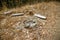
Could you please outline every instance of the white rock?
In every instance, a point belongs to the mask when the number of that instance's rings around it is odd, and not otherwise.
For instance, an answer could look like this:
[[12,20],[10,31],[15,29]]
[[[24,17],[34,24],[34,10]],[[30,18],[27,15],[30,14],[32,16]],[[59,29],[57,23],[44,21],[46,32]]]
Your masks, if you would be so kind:
[[36,22],[32,20],[33,21],[26,21],[25,24],[26,27],[29,28],[36,26],[37,23]]

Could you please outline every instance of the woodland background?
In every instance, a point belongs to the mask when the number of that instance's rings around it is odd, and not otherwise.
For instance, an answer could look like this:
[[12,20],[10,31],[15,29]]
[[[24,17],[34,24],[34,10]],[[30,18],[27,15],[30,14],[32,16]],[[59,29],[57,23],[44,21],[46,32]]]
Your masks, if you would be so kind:
[[59,3],[59,0],[0,0],[0,10],[5,7],[10,8],[18,7],[22,6],[26,4],[30,4],[30,5],[35,3],[44,2],[54,1],[58,1]]

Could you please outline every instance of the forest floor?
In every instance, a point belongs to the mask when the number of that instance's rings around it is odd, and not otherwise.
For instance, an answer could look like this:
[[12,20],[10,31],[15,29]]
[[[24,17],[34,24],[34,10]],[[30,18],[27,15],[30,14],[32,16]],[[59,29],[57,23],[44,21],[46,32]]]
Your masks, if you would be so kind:
[[[8,16],[2,15],[0,15],[0,40],[60,40],[60,3],[58,2],[44,2],[40,3],[29,5],[28,4],[19,8],[20,7],[16,8],[9,10],[10,12],[12,10],[12,12],[8,14],[6,15]],[[37,24],[37,25],[31,28],[27,27],[29,28],[25,28],[25,24],[23,23],[27,20],[36,20]],[[32,15],[35,14],[39,14],[44,15],[47,19],[46,20],[35,17]],[[22,16],[10,16],[15,13],[24,13],[24,15]],[[3,10],[0,14],[4,14],[5,10],[3,13]],[[33,14],[29,14],[31,13],[29,12],[33,13]],[[12,14],[11,15],[11,13],[12,13]]]

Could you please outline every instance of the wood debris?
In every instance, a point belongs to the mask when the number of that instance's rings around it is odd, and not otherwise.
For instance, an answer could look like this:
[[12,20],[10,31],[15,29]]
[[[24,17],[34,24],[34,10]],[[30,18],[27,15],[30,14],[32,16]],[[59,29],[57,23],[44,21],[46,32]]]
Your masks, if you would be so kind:
[[10,14],[14,11],[13,10],[9,10],[9,11],[4,12],[4,14]]
[[46,19],[46,17],[39,14],[34,14],[34,16],[35,16],[42,19]]
[[23,16],[25,14],[23,13],[15,13],[10,16]]

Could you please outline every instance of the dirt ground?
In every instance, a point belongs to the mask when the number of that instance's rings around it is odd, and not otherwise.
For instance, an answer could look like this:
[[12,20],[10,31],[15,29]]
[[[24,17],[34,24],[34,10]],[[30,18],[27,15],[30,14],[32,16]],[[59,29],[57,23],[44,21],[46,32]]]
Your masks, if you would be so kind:
[[[0,14],[4,14],[4,15],[0,15],[0,40],[60,40],[60,3],[58,2],[44,2],[40,3],[29,5],[28,4],[19,8],[10,9],[13,10],[12,12],[6,15],[3,13],[5,12],[0,13]],[[37,24],[38,25],[34,25],[36,26],[29,28],[28,26],[27,29],[24,23],[26,20],[35,20]],[[33,14],[40,14],[45,16],[48,18],[46,20],[38,18],[33,16]],[[15,13],[24,13],[24,15],[22,16],[10,16]],[[31,11],[31,15],[30,13]],[[11,15],[11,13],[12,13],[12,14]]]

